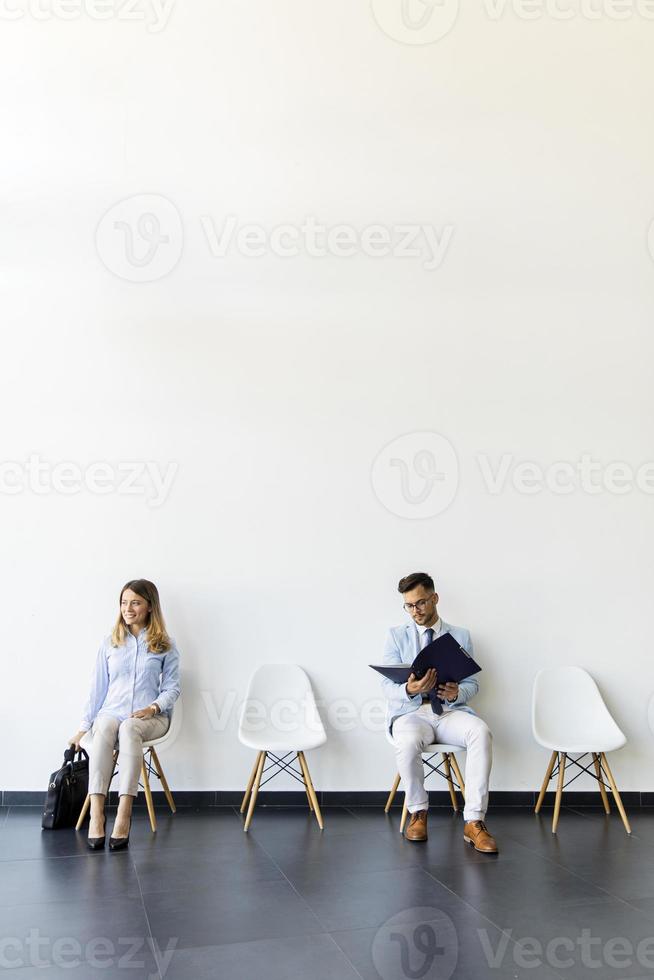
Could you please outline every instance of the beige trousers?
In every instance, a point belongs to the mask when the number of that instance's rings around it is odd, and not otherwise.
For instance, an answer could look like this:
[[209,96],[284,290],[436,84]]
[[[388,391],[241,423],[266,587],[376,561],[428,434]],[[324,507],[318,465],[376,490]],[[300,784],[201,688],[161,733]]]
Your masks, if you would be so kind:
[[438,742],[466,748],[465,781],[466,787],[464,821],[484,820],[488,804],[489,779],[492,762],[492,736],[486,723],[476,715],[455,709],[445,711],[440,715],[434,714],[429,704],[423,704],[419,709],[394,719],[392,735],[396,750],[397,766],[405,791],[405,800],[409,813],[428,809],[428,794],[424,784],[424,770],[422,754],[427,745]]
[[169,726],[169,717],[163,713],[148,719],[128,718],[121,722],[116,718],[107,714],[99,714],[95,721],[92,730],[92,742],[89,754],[89,794],[107,795],[113,770],[113,755],[115,748],[119,750],[118,769],[119,795],[137,796],[143,757],[143,741],[159,738],[166,732]]

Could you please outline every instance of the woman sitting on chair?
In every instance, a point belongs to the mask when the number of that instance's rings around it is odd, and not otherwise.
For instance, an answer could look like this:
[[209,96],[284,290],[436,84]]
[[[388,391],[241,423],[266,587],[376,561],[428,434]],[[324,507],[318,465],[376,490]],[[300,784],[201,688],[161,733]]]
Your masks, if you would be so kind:
[[88,845],[93,850],[103,849],[105,840],[105,803],[114,769],[114,752],[118,741],[119,759],[119,804],[109,844],[112,851],[128,847],[132,808],[137,793],[143,760],[143,741],[162,737],[169,727],[171,710],[180,693],[179,678],[179,653],[166,630],[156,585],[144,579],[129,581],[120,592],[119,615],[111,635],[104,640],[98,652],[91,688],[80,729],[69,741],[78,748],[83,735],[92,729],[92,741],[89,752],[89,772],[90,818]]

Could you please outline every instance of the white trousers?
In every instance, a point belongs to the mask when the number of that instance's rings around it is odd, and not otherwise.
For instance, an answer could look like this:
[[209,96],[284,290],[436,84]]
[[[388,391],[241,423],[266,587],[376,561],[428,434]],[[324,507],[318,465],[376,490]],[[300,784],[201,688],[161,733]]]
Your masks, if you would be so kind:
[[119,749],[118,769],[119,795],[137,796],[143,757],[143,741],[161,737],[169,727],[169,717],[164,714],[159,714],[150,719],[128,718],[121,722],[116,718],[107,714],[99,714],[95,720],[92,731],[92,742],[89,754],[89,794],[107,795],[113,770],[113,755],[115,748]]
[[436,742],[460,746],[466,748],[465,783],[466,787],[464,817],[465,821],[483,820],[487,811],[489,778],[492,762],[492,735],[486,723],[477,716],[461,710],[445,710],[442,715],[435,715],[427,702],[411,713],[399,717],[393,722],[392,737],[396,750],[397,767],[405,790],[405,799],[409,813],[428,809],[428,795],[424,785],[424,772],[422,753],[427,746]]

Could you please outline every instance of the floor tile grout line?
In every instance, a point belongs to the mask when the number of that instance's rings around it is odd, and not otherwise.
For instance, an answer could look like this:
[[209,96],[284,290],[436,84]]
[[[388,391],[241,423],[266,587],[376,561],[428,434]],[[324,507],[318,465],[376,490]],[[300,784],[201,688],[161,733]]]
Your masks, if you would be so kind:
[[151,947],[154,957],[157,970],[160,980],[163,980],[163,975],[161,969],[158,944],[155,940],[152,931],[149,917],[146,906],[136,863],[131,853],[129,856],[136,879],[139,890],[140,899],[145,917],[149,935]]
[[90,853],[73,853],[71,854],[59,854],[55,855],[43,854],[34,856],[19,858],[12,857],[7,860],[0,858],[0,869],[4,863],[39,861],[49,861],[73,859],[78,859],[95,860],[96,858],[92,857]]
[[[509,840],[522,846],[529,850],[533,854],[557,868],[567,872],[576,878],[591,886],[611,899],[622,904],[639,913],[647,921],[652,922],[653,918],[648,917],[644,911],[633,905],[627,900],[622,898],[597,884],[578,872],[573,870],[567,866],[552,858],[537,851],[532,847],[517,840],[509,836]],[[638,838],[633,835],[629,835],[634,839],[642,840],[642,838]],[[578,902],[573,904],[576,905],[583,904],[583,902]],[[443,885],[444,888],[449,886]],[[579,814],[583,816],[587,814]],[[435,880],[440,881],[436,877]],[[462,897],[457,895],[457,897]],[[570,907],[575,907],[571,905]]]
[[[620,903],[638,913],[638,917],[651,923],[651,920],[643,910],[616,895],[586,878],[583,873],[573,870],[568,866],[562,863],[554,857],[537,850],[533,846],[516,839],[509,834],[507,839],[517,846],[526,848],[533,855],[548,862],[548,864],[556,868],[569,873],[588,884],[595,890],[603,893],[611,899]],[[498,929],[501,933],[506,934],[506,928],[502,928],[490,918],[437,878],[437,873],[418,867],[410,870],[423,870],[426,874],[482,918]],[[259,840],[253,837],[257,846],[280,872],[283,878],[290,884],[291,888],[301,900],[309,909],[314,917],[320,922],[318,915],[314,912],[310,904],[297,890],[276,860]],[[345,958],[356,972],[357,976],[361,976],[356,967],[334,939],[331,933],[323,927],[320,935],[329,935],[332,940]],[[134,867],[141,896],[141,900],[151,938],[152,934],[138,873]],[[597,815],[580,812],[572,807],[565,807],[570,812],[583,817],[591,817]],[[646,847],[650,846],[646,840],[634,833],[630,837]],[[157,952],[153,949],[158,971],[161,978],[161,967],[158,960]],[[241,817],[236,806],[231,806],[225,809],[231,809],[234,816]],[[72,855],[56,855],[56,857],[89,857],[83,854],[74,854]],[[8,806],[1,828],[9,818],[10,809]],[[343,811],[355,817],[350,808],[342,807]],[[51,856],[44,858],[30,858],[22,860],[48,860]],[[509,936],[514,947],[521,944]],[[551,966],[553,975],[560,976]],[[383,834],[387,832],[383,830],[378,833]],[[361,818],[356,818],[361,822]],[[371,927],[361,927],[362,929]],[[343,930],[333,930],[338,932]]]
[[273,856],[269,853],[261,842],[253,838],[258,846],[260,847],[269,859],[275,866],[291,889],[301,901],[309,910],[311,914],[316,920],[320,927],[322,932],[328,932],[309,903],[298,891]]
[[344,958],[349,963],[356,974],[362,980],[364,980],[363,976],[354,963],[347,954],[340,946],[337,942],[334,937],[329,931],[324,934],[327,935],[331,941],[336,947]]
[[[502,935],[507,935],[511,943],[516,947],[520,945],[512,937],[511,932],[507,932],[505,928],[502,927],[474,906],[469,903],[466,899],[459,895],[433,875],[428,869],[422,869],[426,874],[452,895],[460,901],[473,912],[481,917],[499,931]],[[560,980],[564,980],[561,974],[552,969],[552,971]]]
[[[351,965],[359,977],[362,977],[355,965],[334,939],[330,932],[323,924],[306,898],[300,893],[275,859],[266,849],[264,845],[255,838],[257,844],[278,869],[300,900],[307,906],[320,925],[324,934],[329,935],[332,940]],[[502,934],[507,934],[504,929],[477,909],[442,882],[426,869],[416,865],[412,866],[406,870],[419,872],[425,874],[452,895],[459,901],[476,914],[480,916]],[[560,980],[565,980],[556,971],[552,971]],[[519,944],[508,935],[514,946]],[[362,929],[369,929],[369,927],[362,927]],[[347,931],[358,931],[356,930],[343,930]]]
[[[545,855],[540,855],[531,848],[527,848],[532,852],[543,858],[547,862],[557,868],[566,871],[574,877],[593,887],[611,899],[629,907],[640,913],[647,921],[652,921],[644,912],[626,900],[619,896],[574,870]],[[582,903],[575,903],[575,905],[584,904]]]
[[364,979],[354,964],[333,938],[307,900],[299,892],[272,855],[266,850],[263,844],[255,839],[257,844],[280,872],[285,880],[302,903],[307,907],[319,926],[323,935],[328,935],[330,939],[352,967],[357,975],[362,980]]

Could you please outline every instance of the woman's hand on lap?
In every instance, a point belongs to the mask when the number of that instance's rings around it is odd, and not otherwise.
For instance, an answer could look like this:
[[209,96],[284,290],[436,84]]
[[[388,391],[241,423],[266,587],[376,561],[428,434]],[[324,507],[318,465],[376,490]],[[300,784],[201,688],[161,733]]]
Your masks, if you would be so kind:
[[132,713],[132,717],[143,719],[149,719],[154,717],[158,713],[156,708],[152,705],[142,709],[138,710]]

